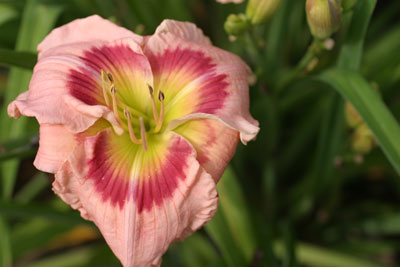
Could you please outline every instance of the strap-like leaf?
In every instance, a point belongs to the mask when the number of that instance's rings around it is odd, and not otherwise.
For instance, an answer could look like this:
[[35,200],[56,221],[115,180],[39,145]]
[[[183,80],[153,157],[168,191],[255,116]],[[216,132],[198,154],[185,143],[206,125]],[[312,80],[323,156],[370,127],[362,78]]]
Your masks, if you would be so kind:
[[0,64],[9,66],[13,66],[28,69],[33,69],[33,68],[36,63],[37,54],[30,52],[21,52],[0,48]]
[[398,123],[380,97],[377,92],[374,91],[363,77],[359,73],[349,70],[335,69],[331,69],[324,72],[318,76],[318,79],[330,85],[335,89],[354,106],[365,121],[376,137],[382,149],[398,173],[400,173],[400,128]]

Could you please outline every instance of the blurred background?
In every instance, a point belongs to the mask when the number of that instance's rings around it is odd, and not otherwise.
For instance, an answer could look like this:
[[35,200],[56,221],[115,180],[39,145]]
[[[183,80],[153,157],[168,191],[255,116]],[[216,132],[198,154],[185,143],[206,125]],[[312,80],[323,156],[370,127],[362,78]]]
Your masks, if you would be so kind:
[[[254,71],[255,84],[250,89],[252,114],[260,122],[261,130],[256,141],[238,147],[236,154],[218,186],[220,198],[220,208],[214,219],[202,229],[184,241],[173,244],[163,258],[163,266],[400,266],[400,177],[386,157],[369,129],[350,103],[346,102],[335,90],[315,78],[323,71],[334,66],[357,63],[353,67],[378,93],[398,121],[400,116],[400,1],[383,1],[359,0],[354,9],[343,14],[340,29],[316,52],[312,49],[313,39],[306,21],[305,0],[284,0],[266,21],[252,26],[244,33],[229,36],[223,28],[229,14],[245,13],[247,3],[222,5],[213,0],[2,0],[0,6],[0,159],[0,266],[61,267],[84,266],[121,266],[94,225],[80,218],[79,214],[61,201],[51,190],[52,175],[37,171],[32,164],[37,150],[38,126],[36,120],[23,118],[15,121],[7,116],[6,107],[20,92],[27,90],[36,56],[36,46],[52,29],[78,18],[97,14],[140,34],[150,35],[164,18],[195,22],[210,38],[215,45],[240,55]],[[350,46],[352,53],[342,54]]]

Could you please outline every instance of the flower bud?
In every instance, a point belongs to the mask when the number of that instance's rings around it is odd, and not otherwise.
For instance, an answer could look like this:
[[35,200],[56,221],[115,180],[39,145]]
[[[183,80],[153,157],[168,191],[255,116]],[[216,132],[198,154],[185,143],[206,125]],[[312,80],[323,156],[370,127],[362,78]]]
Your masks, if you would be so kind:
[[265,22],[275,11],[280,4],[282,0],[250,0],[247,6],[246,15],[252,24],[259,24]]
[[357,0],[342,0],[341,3],[343,10],[343,12],[345,12],[349,11],[354,8],[354,7],[357,2]]
[[362,154],[366,154],[369,153],[376,144],[375,138],[371,131],[365,123],[359,125],[354,132],[352,138],[351,146],[353,150],[354,151]]
[[345,107],[345,115],[347,123],[350,127],[355,128],[362,123],[363,123],[363,121],[361,117],[354,107],[350,102],[346,102]]
[[321,39],[325,39],[331,36],[335,32],[339,29],[341,22],[341,16],[342,10],[339,0],[306,0],[306,9],[307,19],[312,35],[317,38]]
[[249,25],[245,15],[243,14],[230,14],[227,18],[224,25],[225,31],[231,36],[238,36],[242,34],[243,32],[247,30]]

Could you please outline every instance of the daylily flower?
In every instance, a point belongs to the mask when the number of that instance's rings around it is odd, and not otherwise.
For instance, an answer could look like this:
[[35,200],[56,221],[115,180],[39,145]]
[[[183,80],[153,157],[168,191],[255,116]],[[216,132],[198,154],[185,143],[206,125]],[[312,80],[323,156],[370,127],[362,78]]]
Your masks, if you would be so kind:
[[234,153],[239,138],[245,143],[254,138],[259,130],[258,124],[249,113],[248,78],[250,70],[239,57],[212,46],[208,38],[194,24],[167,20],[158,27],[154,35],[142,37],[97,16],[93,16],[83,19],[79,19],[52,31],[38,47],[39,54],[30,85],[29,91],[22,93],[8,108],[9,115],[17,118],[22,115],[36,117],[40,125],[39,149],[34,164],[39,170],[56,174],[52,189],[71,207],[80,211],[82,217],[94,222],[115,254],[125,266],[157,266],[170,243],[185,238],[212,218],[217,208],[217,197],[216,184]]

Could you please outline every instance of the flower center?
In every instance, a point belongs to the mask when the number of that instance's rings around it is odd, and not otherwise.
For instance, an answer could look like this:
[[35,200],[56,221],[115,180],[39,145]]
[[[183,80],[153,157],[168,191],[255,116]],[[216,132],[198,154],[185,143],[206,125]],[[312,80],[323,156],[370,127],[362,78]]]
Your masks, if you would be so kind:
[[[161,131],[164,119],[164,100],[165,96],[163,92],[159,90],[158,99],[160,103],[160,111],[157,110],[156,100],[154,96],[154,90],[152,86],[148,85],[152,108],[153,118],[156,125],[147,131],[144,118],[148,116],[147,115],[123,103],[117,96],[117,89],[114,83],[114,79],[111,73],[101,70],[103,96],[105,101],[106,106],[112,110],[115,117],[122,129],[128,132],[131,141],[136,144],[142,144],[144,149],[147,150],[146,134],[149,132],[155,134]],[[140,138],[136,138],[136,133],[140,133]],[[124,116],[119,116],[121,111]],[[150,128],[151,124],[147,127]]]

